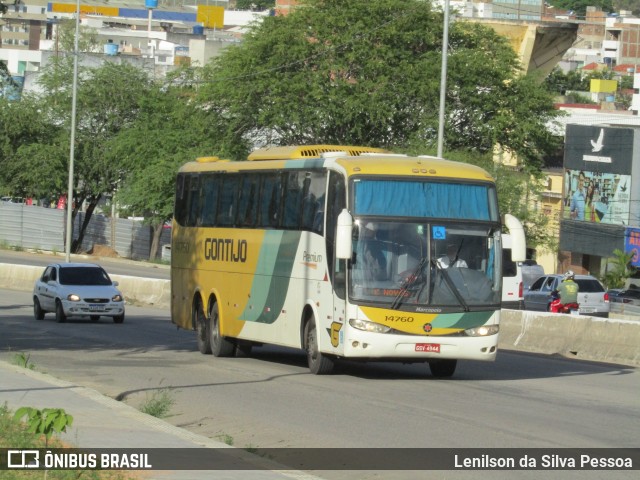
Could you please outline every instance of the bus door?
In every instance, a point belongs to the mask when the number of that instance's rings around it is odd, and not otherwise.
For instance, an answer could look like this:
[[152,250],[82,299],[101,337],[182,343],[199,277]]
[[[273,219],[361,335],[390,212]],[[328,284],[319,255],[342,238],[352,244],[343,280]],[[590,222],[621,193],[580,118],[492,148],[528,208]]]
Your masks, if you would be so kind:
[[331,347],[336,349],[335,353],[342,353],[344,349],[343,338],[346,319],[347,264],[345,259],[338,259],[336,255],[336,229],[339,215],[346,206],[346,196],[345,179],[341,174],[331,171],[329,174],[327,190],[325,212],[325,236],[329,282],[324,282],[331,288],[329,294],[332,298],[333,310],[331,317],[331,324],[327,327],[330,333]]

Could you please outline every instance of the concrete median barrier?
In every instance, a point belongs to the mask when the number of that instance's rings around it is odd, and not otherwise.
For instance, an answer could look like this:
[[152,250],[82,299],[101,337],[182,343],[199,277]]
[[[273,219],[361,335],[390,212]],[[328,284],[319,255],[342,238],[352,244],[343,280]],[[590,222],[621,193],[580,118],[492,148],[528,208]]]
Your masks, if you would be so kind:
[[550,354],[555,354],[589,360],[640,366],[640,321],[617,319],[606,319],[595,317],[546,313],[541,312],[502,310],[499,347],[505,349]]
[[118,287],[123,294],[127,303],[139,305],[150,305],[161,308],[170,308],[170,281],[166,280],[127,276],[126,275],[110,275],[113,280],[118,282]]

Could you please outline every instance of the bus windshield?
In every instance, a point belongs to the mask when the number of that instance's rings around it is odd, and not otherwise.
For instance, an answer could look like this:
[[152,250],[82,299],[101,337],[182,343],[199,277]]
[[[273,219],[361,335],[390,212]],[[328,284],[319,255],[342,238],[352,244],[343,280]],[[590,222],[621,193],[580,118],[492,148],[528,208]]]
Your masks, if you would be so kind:
[[499,239],[492,227],[459,222],[402,222],[356,219],[354,231],[354,253],[350,264],[349,286],[350,298],[354,303],[383,305],[396,309],[450,309],[470,311],[497,305],[501,302],[501,255],[496,255]]

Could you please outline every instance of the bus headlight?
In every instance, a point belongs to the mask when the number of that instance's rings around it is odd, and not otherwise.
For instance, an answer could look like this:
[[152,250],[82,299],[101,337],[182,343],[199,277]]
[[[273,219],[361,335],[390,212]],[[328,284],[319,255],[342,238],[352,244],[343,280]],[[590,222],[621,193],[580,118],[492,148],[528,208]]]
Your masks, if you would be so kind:
[[350,319],[349,324],[354,328],[368,332],[379,333],[387,333],[393,330],[389,327],[384,325],[369,321],[356,319]]
[[485,325],[483,326],[467,329],[463,332],[468,336],[475,337],[488,336],[497,334],[499,330],[499,325]]

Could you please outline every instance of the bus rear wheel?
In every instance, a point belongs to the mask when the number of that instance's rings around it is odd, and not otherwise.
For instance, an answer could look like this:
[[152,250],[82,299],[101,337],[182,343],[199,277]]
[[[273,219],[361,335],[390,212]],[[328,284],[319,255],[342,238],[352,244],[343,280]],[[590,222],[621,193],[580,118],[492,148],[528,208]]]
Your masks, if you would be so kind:
[[217,302],[211,306],[209,318],[210,345],[212,354],[216,357],[227,357],[233,355],[235,347],[234,343],[221,335],[220,331],[219,312]]
[[316,327],[315,320],[312,316],[305,326],[305,331],[304,335],[308,366],[311,372],[316,375],[326,374],[332,371],[334,364],[334,360],[326,355],[320,352],[318,346],[317,330]]
[[209,324],[207,321],[201,301],[198,301],[193,312],[195,323],[197,339],[197,344],[199,352],[203,354],[212,354],[210,339]]
[[430,370],[433,376],[437,378],[446,378],[451,377],[454,373],[456,369],[457,365],[457,360],[452,360],[448,359],[446,360],[433,360],[429,361]]

